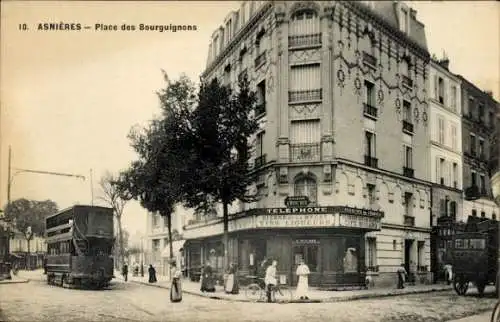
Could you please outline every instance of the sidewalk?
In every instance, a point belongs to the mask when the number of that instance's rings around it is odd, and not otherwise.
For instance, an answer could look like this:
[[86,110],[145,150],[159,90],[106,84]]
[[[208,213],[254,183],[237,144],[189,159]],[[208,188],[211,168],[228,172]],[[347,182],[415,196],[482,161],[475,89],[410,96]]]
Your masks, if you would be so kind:
[[[441,284],[436,284],[432,285],[428,285],[408,286],[404,289],[388,288],[361,290],[334,291],[326,291],[320,290],[310,287],[309,292],[309,296],[310,300],[300,300],[295,298],[295,288],[291,289],[293,298],[291,302],[301,303],[322,302],[338,302],[374,298],[411,294],[426,293],[451,290],[452,286]],[[182,279],[182,291],[188,294],[223,300],[243,302],[253,302],[245,294],[244,288],[241,288],[239,294],[226,294],[222,286],[216,286],[216,292],[212,293],[204,293],[200,291],[200,284],[197,282],[193,282],[187,279]],[[144,277],[134,277],[129,274],[128,281],[155,287],[170,289],[170,283],[165,276],[157,276],[158,283],[148,283],[147,273]],[[123,280],[123,276],[117,271],[115,274],[116,278]]]
[[25,283],[29,282],[29,279],[23,278],[19,276],[19,271],[17,276],[11,273],[11,275],[12,279],[10,279],[0,280],[0,285],[8,284]]

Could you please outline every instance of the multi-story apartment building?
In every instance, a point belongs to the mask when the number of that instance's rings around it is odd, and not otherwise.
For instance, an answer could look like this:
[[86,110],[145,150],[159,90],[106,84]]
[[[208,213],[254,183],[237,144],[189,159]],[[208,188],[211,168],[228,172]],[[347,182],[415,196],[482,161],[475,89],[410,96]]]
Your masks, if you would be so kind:
[[[152,264],[155,268],[158,274],[163,275],[167,275],[169,267],[168,263],[170,254],[168,240],[168,232],[167,219],[156,213],[148,213],[147,217],[146,236],[142,244],[144,265]],[[172,228],[173,238],[177,239],[182,236],[183,227],[190,219],[190,215],[186,213],[182,207],[178,207],[172,216]],[[175,240],[173,243],[174,256],[179,262],[182,261],[181,252],[184,242],[183,240]]]
[[464,220],[469,216],[479,216],[494,219],[498,219],[499,210],[493,199],[490,181],[490,159],[498,158],[498,152],[495,152],[495,145],[491,143],[495,141],[495,133],[496,115],[498,112],[498,103],[493,99],[492,94],[481,90],[463,77],[459,76],[461,80],[462,104],[462,147],[464,156],[463,169],[463,183],[465,196],[463,216],[462,220]]
[[244,1],[239,10],[231,12],[212,36],[204,79],[208,81],[215,78],[233,87],[240,75],[246,74],[259,97],[258,107],[261,129],[255,138],[254,169],[260,176],[250,190],[262,196],[257,203],[241,205],[240,212],[230,217],[229,225],[230,240],[227,251],[221,247],[222,224],[220,219],[188,225],[185,231],[188,266],[200,265],[202,261],[209,260],[219,269],[224,251],[228,252],[231,261],[236,262],[242,275],[254,271],[264,258],[277,258],[281,283],[296,282],[295,269],[300,259],[304,258],[311,271],[310,280],[311,285],[356,285],[365,283],[365,276],[369,274],[378,286],[395,283],[395,272],[402,262],[418,276],[418,282],[427,279],[430,265],[430,202],[431,198],[430,143],[430,109],[427,102],[429,57],[424,26],[416,17],[416,11],[403,2],[347,1]]
[[432,197],[431,224],[435,226],[432,245],[431,268],[436,278],[441,277],[444,265],[449,260],[447,250],[451,240],[450,229],[457,220],[462,218],[463,199],[462,190],[462,151],[461,102],[460,79],[449,71],[449,58],[444,58],[440,60],[432,59],[429,65],[429,94],[431,141],[430,161],[432,188]]

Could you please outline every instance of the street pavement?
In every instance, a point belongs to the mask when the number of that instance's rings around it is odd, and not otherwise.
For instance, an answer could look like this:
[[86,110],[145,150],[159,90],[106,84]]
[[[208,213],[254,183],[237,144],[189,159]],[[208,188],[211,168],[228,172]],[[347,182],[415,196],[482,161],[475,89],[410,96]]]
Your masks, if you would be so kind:
[[182,303],[170,303],[167,289],[138,284],[115,279],[108,290],[87,290],[67,289],[46,284],[44,275],[39,272],[20,272],[21,277],[30,278],[29,283],[9,284],[0,284],[0,321],[48,321],[52,322],[67,321],[185,321],[280,321],[293,322],[306,321],[311,322],[328,321],[345,322],[349,321],[374,322],[447,321],[482,313],[487,316],[497,301],[490,292],[482,299],[473,294],[461,298],[451,291],[409,295],[333,303],[306,303],[278,304],[239,302],[212,299],[194,295],[184,294]]

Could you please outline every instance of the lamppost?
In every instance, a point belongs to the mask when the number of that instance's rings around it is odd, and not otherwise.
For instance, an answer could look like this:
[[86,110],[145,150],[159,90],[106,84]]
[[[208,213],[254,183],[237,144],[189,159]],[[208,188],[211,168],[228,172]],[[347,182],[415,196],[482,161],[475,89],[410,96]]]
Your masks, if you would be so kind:
[[31,261],[30,242],[33,236],[33,234],[31,226],[28,226],[25,233],[25,237],[27,241],[27,258],[26,265],[28,270],[31,270]]

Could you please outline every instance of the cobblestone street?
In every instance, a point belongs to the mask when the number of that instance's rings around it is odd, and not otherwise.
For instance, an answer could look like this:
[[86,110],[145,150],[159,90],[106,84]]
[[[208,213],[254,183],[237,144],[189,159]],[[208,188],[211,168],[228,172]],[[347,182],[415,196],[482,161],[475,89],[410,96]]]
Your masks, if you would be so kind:
[[283,304],[250,303],[234,302],[204,298],[192,295],[185,295],[182,303],[174,304],[169,302],[168,290],[115,280],[109,290],[95,291],[65,289],[47,285],[41,275],[27,283],[0,285],[0,308],[3,321],[98,321],[288,321],[403,321],[447,321],[491,310],[496,301],[490,293],[483,298],[478,298],[474,294],[464,297],[458,297],[451,291],[386,298],[334,303]]

